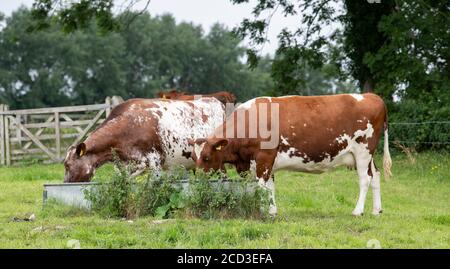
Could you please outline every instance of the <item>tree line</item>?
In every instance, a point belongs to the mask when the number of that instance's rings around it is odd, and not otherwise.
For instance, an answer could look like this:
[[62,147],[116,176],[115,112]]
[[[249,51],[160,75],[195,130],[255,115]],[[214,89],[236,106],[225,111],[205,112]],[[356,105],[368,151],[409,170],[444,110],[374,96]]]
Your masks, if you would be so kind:
[[[246,64],[246,53],[249,48],[242,45],[241,38],[221,24],[214,24],[207,34],[201,26],[185,22],[177,23],[172,15],[152,16],[147,12],[141,13],[126,11],[113,18],[120,27],[110,31],[105,31],[96,19],[85,17],[83,27],[67,30],[69,26],[51,20],[38,30],[34,29],[37,25],[34,12],[22,6],[9,17],[0,16],[0,103],[6,103],[13,109],[100,103],[106,96],[119,95],[126,99],[131,98],[153,98],[158,91],[172,89],[176,89],[193,93],[208,93],[226,90],[234,93],[241,102],[261,95],[278,95],[282,93],[274,85],[273,74],[281,71],[272,68],[273,56],[267,55],[261,58],[257,67],[251,68]],[[290,94],[310,95],[343,92],[353,92],[357,89],[352,81],[340,79],[332,64],[316,69],[308,67],[301,69],[302,74],[308,77],[304,85],[293,90]],[[85,11],[79,14],[90,14]]]
[[[450,148],[450,34],[448,30],[450,2],[425,0],[414,2],[403,0],[372,1],[284,0],[257,0],[253,10],[254,18],[244,19],[234,32],[217,23],[207,34],[200,26],[189,23],[177,23],[171,15],[153,17],[147,12],[125,12],[115,15],[112,11],[114,4],[111,0],[89,1],[85,0],[61,6],[55,0],[36,0],[32,9],[21,8],[8,18],[0,17],[0,101],[16,108],[95,103],[109,95],[120,95],[125,98],[138,97],[153,97],[156,91],[174,88],[194,93],[206,93],[223,90],[234,92],[240,101],[263,95],[275,96],[292,94],[313,95],[346,92],[373,92],[382,96],[388,106],[390,122],[431,123],[406,125],[402,128],[393,128],[392,132],[398,140],[418,142],[416,148]],[[273,57],[258,55],[258,46],[266,43],[266,32],[270,26],[270,18],[276,10],[288,16],[299,16],[299,28],[293,30],[283,29],[279,34],[279,47]],[[324,35],[321,31],[323,25],[333,23],[342,25],[330,35]],[[249,38],[254,46],[246,47],[241,45],[242,38]],[[248,2],[244,0],[230,0],[236,4]],[[448,122],[437,125],[433,122]]]
[[[252,70],[248,69],[243,59],[245,55],[245,48],[240,45],[240,41],[223,25],[215,24],[206,35],[202,27],[189,23],[177,23],[171,15],[155,16],[146,13],[139,16],[123,30],[105,33],[100,32],[96,23],[91,22],[82,30],[66,33],[61,30],[61,26],[54,24],[40,31],[29,32],[27,27],[33,23],[30,11],[25,8],[20,8],[9,17],[1,19],[2,27],[0,33],[0,103],[9,104],[10,108],[28,108],[98,103],[103,101],[106,96],[119,95],[126,99],[135,97],[148,98],[154,97],[156,92],[169,89],[178,89],[193,93],[207,93],[224,90],[233,91],[241,101],[264,94],[272,85],[270,74],[270,58],[263,59],[261,66]],[[129,16],[127,13],[118,16]]]

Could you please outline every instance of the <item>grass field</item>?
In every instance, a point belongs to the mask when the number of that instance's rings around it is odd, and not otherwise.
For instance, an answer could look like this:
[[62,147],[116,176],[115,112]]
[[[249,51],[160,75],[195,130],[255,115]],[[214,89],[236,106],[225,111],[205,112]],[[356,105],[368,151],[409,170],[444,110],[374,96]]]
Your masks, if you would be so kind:
[[[380,217],[371,216],[372,198],[370,189],[367,198],[365,216],[357,218],[351,215],[358,193],[356,172],[342,169],[318,175],[282,171],[276,174],[276,191],[279,214],[275,220],[248,220],[242,219],[220,220],[176,219],[161,223],[152,218],[141,218],[131,221],[116,219],[104,219],[96,215],[70,208],[57,206],[42,209],[42,184],[49,182],[61,182],[63,177],[63,165],[33,165],[24,167],[0,168],[0,248],[65,248],[69,239],[79,240],[82,248],[366,248],[369,240],[374,239],[379,241],[382,248],[450,248],[450,154],[426,153],[418,155],[415,165],[402,155],[392,157],[394,178],[389,182],[382,181],[382,195],[384,214]],[[34,213],[37,219],[32,222],[14,222],[13,217],[27,217]],[[98,172],[106,175],[112,166],[107,166]]]

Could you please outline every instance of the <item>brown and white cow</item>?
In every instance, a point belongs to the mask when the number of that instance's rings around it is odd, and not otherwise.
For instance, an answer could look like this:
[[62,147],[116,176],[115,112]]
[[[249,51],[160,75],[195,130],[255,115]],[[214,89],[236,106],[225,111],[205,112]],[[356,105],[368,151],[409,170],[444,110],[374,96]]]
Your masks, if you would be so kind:
[[[321,173],[338,166],[356,167],[359,178],[360,193],[353,215],[359,216],[363,214],[366,195],[370,184],[373,190],[373,214],[377,215],[382,212],[380,189],[380,173],[375,165],[373,157],[383,129],[385,137],[383,164],[386,178],[390,175],[391,162],[388,145],[387,114],[386,106],[381,98],[374,94],[344,94],[325,96],[309,96],[261,97],[250,100],[240,106],[227,118],[226,123],[220,126],[207,138],[200,138],[193,142],[194,149],[192,155],[198,168],[206,170],[224,169],[224,163],[230,163],[236,166],[238,172],[249,170],[255,173],[260,185],[270,190],[271,204],[269,214],[276,214],[275,193],[274,182],[272,176],[275,171],[283,169],[313,173]],[[268,126],[272,126],[268,136]]]
[[154,99],[131,99],[116,106],[108,117],[84,142],[74,147],[69,148],[64,162],[65,168],[65,177],[64,182],[78,182],[89,181],[98,167],[113,159],[112,148],[116,152],[119,158],[125,162],[133,161],[138,163],[141,168],[167,168],[173,166],[183,166],[187,168],[194,168],[195,164],[191,157],[191,148],[188,144],[188,140],[207,136],[224,121],[225,113],[225,106],[215,98],[203,98],[190,101]]
[[221,91],[209,94],[201,94],[193,95],[187,94],[184,92],[179,91],[175,90],[171,90],[171,91],[157,93],[157,97],[165,99],[182,100],[193,100],[197,97],[195,96],[208,97],[213,97],[217,99],[223,103],[224,104],[230,103],[232,104],[236,104],[236,100],[237,100],[234,94],[230,92],[226,91]]

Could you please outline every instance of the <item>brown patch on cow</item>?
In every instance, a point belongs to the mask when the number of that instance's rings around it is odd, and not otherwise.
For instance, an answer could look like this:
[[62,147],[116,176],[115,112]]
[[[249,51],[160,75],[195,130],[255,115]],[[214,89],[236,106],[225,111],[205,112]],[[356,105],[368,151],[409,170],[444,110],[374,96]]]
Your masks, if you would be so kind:
[[368,174],[371,178],[373,175],[371,165],[371,161],[368,166]]
[[185,103],[187,104],[192,108],[196,107],[195,106],[193,103],[188,101],[188,102]]
[[364,137],[357,137],[359,138],[355,138],[357,139],[355,140],[358,144],[363,143],[367,143],[367,139]]
[[208,116],[204,114],[203,113],[202,111],[202,117],[201,115],[202,119],[202,120],[204,123],[207,122],[208,118]]

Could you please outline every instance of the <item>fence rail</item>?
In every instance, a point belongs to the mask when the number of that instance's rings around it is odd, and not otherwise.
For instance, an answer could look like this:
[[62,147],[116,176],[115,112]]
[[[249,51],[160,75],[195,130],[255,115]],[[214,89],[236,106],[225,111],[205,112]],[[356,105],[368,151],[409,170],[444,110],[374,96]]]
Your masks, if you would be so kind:
[[69,146],[79,143],[95,126],[104,121],[113,107],[123,101],[122,97],[115,96],[106,98],[105,103],[101,104],[31,109],[12,110],[6,105],[0,103],[0,165],[10,165],[16,162],[23,161],[27,159],[35,159],[44,160],[48,162],[60,162],[64,153]]

